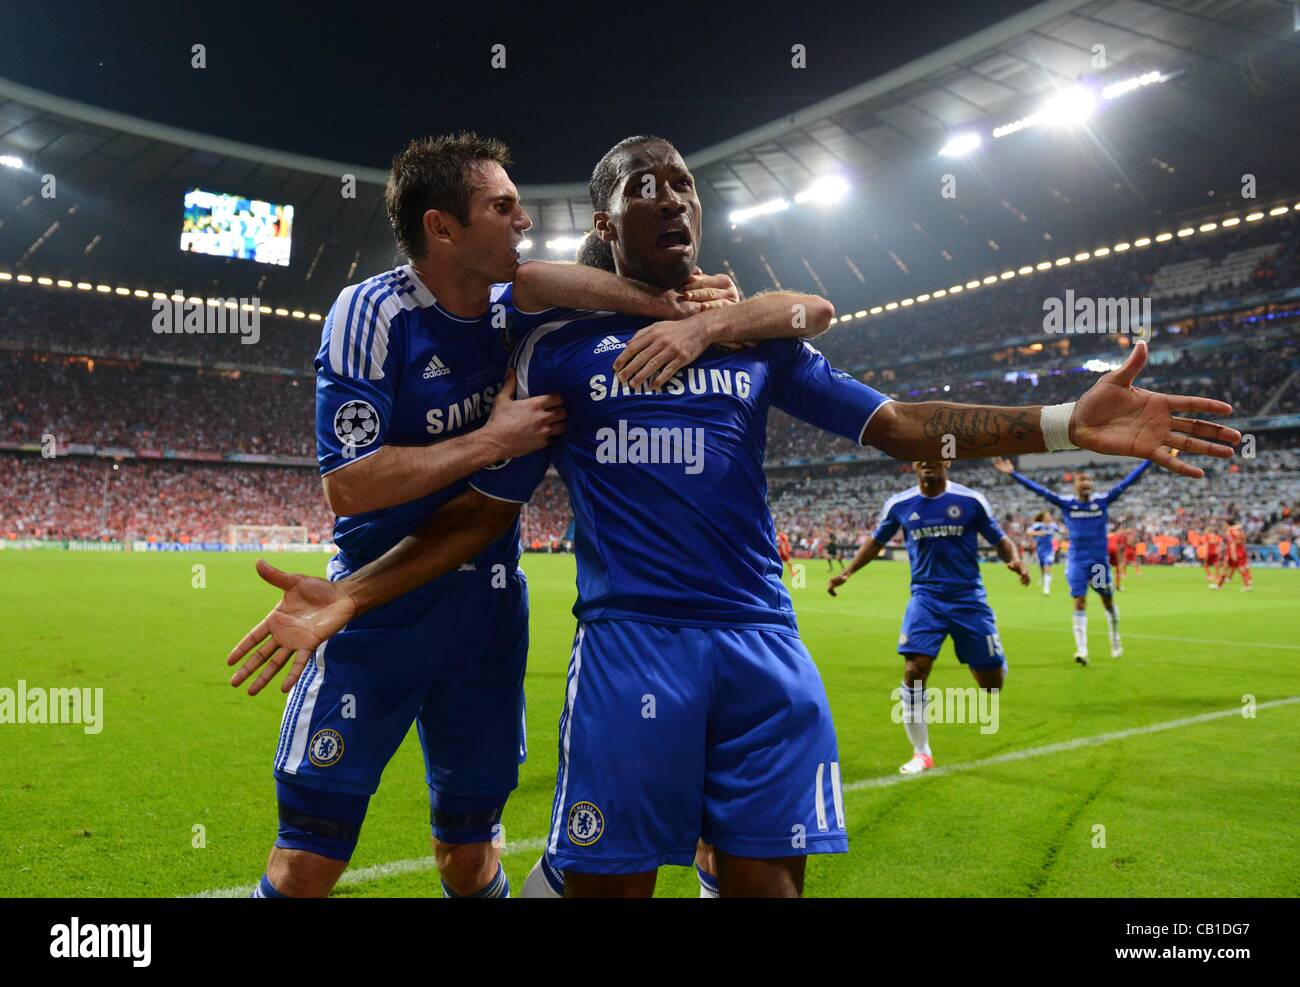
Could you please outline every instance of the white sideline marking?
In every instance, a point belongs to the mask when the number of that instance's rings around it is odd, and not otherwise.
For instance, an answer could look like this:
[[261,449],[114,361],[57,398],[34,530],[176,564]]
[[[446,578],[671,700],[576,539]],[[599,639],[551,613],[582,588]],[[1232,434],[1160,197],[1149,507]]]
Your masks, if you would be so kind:
[[[1241,716],[1242,707],[1229,709],[1189,717],[1050,744],[1038,747],[1009,752],[982,759],[937,767],[914,775],[896,775],[860,780],[844,786],[845,792],[871,788],[880,788],[901,782],[927,777],[935,777],[1005,763],[1028,759],[1110,742],[1228,718]],[[1300,702],[1300,695],[1256,704],[1256,711]]]
[[[1038,747],[1008,752],[988,758],[937,767],[916,775],[894,775],[860,780],[843,785],[844,792],[887,787],[901,782],[941,776],[999,764],[1034,758],[1134,737],[1240,716],[1241,706],[1229,709],[1045,745]],[[345,872],[338,881],[338,887],[351,886],[399,874],[413,873],[433,869],[434,861],[431,856],[374,865]],[[206,898],[234,898],[247,897],[253,892],[254,885],[202,891],[185,897]],[[544,837],[509,842],[504,853],[539,851],[547,844]],[[1299,695],[1256,704],[1256,711],[1300,703]]]

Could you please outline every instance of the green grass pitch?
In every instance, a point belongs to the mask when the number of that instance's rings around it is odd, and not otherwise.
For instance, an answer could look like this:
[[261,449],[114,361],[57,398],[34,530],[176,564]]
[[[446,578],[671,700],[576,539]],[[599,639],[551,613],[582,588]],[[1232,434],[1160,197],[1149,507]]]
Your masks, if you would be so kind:
[[[1254,592],[1207,591],[1199,570],[1146,570],[1119,595],[1127,654],[1109,659],[1100,608],[1090,605],[1093,666],[1074,665],[1067,602],[1060,568],[1051,598],[1021,587],[999,566],[984,571],[1011,668],[997,733],[983,736],[975,725],[935,724],[930,737],[941,769],[1026,750],[1038,754],[889,784],[910,750],[889,714],[902,663],[894,651],[908,585],[905,564],[880,562],[856,576],[837,600],[825,595],[825,562],[807,562],[807,588],[793,590],[805,641],[822,671],[837,721],[851,852],[810,860],[806,890],[813,896],[1292,896],[1300,893],[1300,844],[1294,838],[1300,702],[1261,708],[1255,718],[1231,715],[1085,744],[1050,746],[1240,708],[1247,693],[1260,704],[1300,696],[1300,645],[1295,632],[1300,573],[1261,569]],[[277,596],[255,577],[251,555],[2,552],[0,586],[6,601],[0,687],[103,687],[103,730],[91,736],[75,725],[1,724],[0,896],[171,896],[250,886],[260,875],[277,827],[271,761],[284,699],[275,691],[251,699],[228,686],[224,654]],[[527,684],[530,759],[506,811],[508,876],[518,890],[546,831],[556,769],[556,726],[573,626],[573,557],[528,556],[533,640]],[[384,774],[341,896],[437,896],[428,848],[427,800],[414,730]],[[971,685],[948,645],[937,664],[932,687]],[[695,896],[693,870],[663,868],[658,894]],[[322,573],[324,556],[279,556],[273,561],[299,571]],[[191,587],[195,564],[206,566],[206,588]],[[196,825],[204,827],[206,846],[194,847]]]

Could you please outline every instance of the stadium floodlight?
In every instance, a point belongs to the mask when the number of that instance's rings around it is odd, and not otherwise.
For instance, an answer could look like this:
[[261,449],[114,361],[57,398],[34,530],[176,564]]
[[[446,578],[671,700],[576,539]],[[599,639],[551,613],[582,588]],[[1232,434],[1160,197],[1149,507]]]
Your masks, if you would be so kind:
[[1103,257],[1108,256],[1111,251],[1112,250],[1108,247],[1103,246],[1095,249],[1093,252],[1093,257]]
[[927,292],[917,296],[915,301],[919,304],[924,303],[929,300],[931,296]]
[[1016,271],[1014,270],[1003,271],[999,278],[1002,280],[1007,280],[1016,277]]
[[1035,265],[1036,270],[1040,271],[1044,271],[1049,269],[1052,267],[1052,263],[1049,261],[1042,261]]
[[1084,362],[1083,369],[1096,373],[1106,373],[1119,368],[1122,364],[1118,361],[1110,361],[1102,359],[1091,359]]
[[1231,217],[1222,221],[1222,227],[1232,227],[1238,225],[1241,221],[1240,217]]
[[46,276],[41,276],[36,279],[38,284],[45,286],[53,286],[53,280]]
[[15,155],[0,155],[0,165],[14,169],[21,169],[24,165],[23,160]]
[[900,303],[901,306],[906,307],[910,306],[914,304],[915,300],[914,298],[905,298]]
[[1198,227],[1198,231],[1203,233],[1212,231],[1218,228],[1218,224],[1215,222],[1208,222]]
[[1085,122],[1095,111],[1097,102],[1095,94],[1088,88],[1081,86],[1075,86],[1065,90],[1053,97],[1034,115],[1036,123],[1051,126],[1074,126]]
[[1164,75],[1156,69],[1131,78],[1110,84],[1102,89],[1101,94],[1103,99],[1109,100],[1147,86],[1164,82],[1173,76]]
[[937,299],[945,297],[949,292],[945,289],[940,289],[933,292],[933,297]]
[[785,210],[791,206],[790,202],[783,198],[779,198],[753,206],[732,211],[728,217],[730,224],[737,225],[755,217]]
[[[1133,246],[1140,248],[1146,247],[1153,241],[1148,237],[1141,237],[1133,242]],[[1168,238],[1167,234],[1165,238]]]
[[545,244],[548,250],[555,252],[560,252],[571,253],[577,250],[582,241],[581,238],[567,237],[559,237],[547,240]]
[[878,305],[873,307],[869,310],[871,315],[877,315],[882,313],[884,309],[883,306]]
[[533,245],[533,241],[528,238],[523,238],[516,247],[520,251],[526,251],[531,249]]
[[819,177],[807,188],[795,195],[795,202],[799,204],[809,203],[828,204],[841,200],[847,193],[849,189],[849,184],[843,176],[836,174]]
[[1018,269],[1017,273],[1023,276],[1032,274],[1034,269],[1032,265],[1024,265]]
[[1084,262],[1090,259],[1091,255],[1087,250],[1074,255],[1073,260],[1079,262]]
[[[865,318],[868,314],[868,310],[859,310],[854,313],[854,318]],[[877,307],[871,310],[872,314],[878,314],[880,309]]]
[[1263,219],[1264,213],[1260,212],[1255,212],[1247,215],[1245,220],[1248,222],[1254,222]]
[[17,282],[28,284],[32,282],[33,278],[29,275],[24,274],[20,274],[17,278]]
[[884,306],[886,311],[891,311],[895,310],[899,307],[897,301],[891,301]]
[[976,149],[983,141],[978,134],[971,132],[965,132],[952,137],[938,152],[940,156],[949,157],[961,157]]
[[1287,206],[1279,206],[1273,208],[1268,211],[1268,216],[1277,216],[1285,213],[1289,210]]
[[1177,231],[1177,237],[1184,238],[1193,235],[1196,231],[1194,228],[1186,227],[1187,228],[1182,228]]

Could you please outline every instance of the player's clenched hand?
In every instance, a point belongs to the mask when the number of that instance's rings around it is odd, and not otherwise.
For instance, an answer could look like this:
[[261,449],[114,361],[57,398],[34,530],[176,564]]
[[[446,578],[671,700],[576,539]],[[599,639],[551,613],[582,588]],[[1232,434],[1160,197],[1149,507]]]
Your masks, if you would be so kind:
[[546,446],[552,437],[563,432],[566,413],[559,395],[544,395],[516,400],[516,377],[514,369],[510,369],[503,385],[496,397],[488,421],[483,428],[483,438],[493,443],[498,459],[508,459],[529,454]]
[[1017,559],[1016,561],[1007,563],[1007,568],[1018,576],[1019,581],[1022,586],[1028,586],[1031,581],[1030,573],[1026,564],[1022,559]]
[[1011,476],[1014,472],[1014,466],[1011,460],[1004,457],[1001,457],[993,460],[993,467],[1001,474]]
[[836,590],[844,585],[849,580],[849,575],[843,571],[832,576],[829,581],[828,586],[828,593],[832,596],[837,596]]
[[1147,343],[1139,339],[1123,366],[1105,375],[1076,402],[1069,426],[1070,439],[1080,447],[1096,452],[1148,459],[1169,471],[1196,478],[1204,477],[1204,471],[1176,457],[1175,450],[1229,459],[1234,454],[1230,445],[1240,441],[1241,435],[1237,430],[1202,420],[1176,416],[1180,411],[1228,415],[1233,409],[1225,402],[1197,396],[1169,395],[1134,387],[1133,382],[1147,360]]
[[244,663],[231,678],[231,687],[237,687],[262,668],[248,690],[248,695],[256,695],[270,682],[285,663],[292,660],[291,668],[282,685],[282,692],[288,692],[298,680],[309,658],[320,644],[346,625],[356,612],[355,604],[342,583],[298,574],[285,573],[259,559],[256,565],[260,578],[284,591],[284,596],[274,609],[246,635],[227,657],[227,665],[233,665],[243,659]]

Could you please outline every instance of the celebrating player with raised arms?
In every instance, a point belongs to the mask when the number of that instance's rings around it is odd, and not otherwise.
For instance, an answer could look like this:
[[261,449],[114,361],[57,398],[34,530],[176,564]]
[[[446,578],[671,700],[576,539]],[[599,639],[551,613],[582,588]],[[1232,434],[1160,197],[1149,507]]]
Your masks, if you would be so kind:
[[1052,575],[1051,568],[1055,561],[1054,541],[1057,534],[1064,530],[1053,518],[1049,511],[1040,511],[1036,516],[1026,532],[1034,541],[1034,552],[1040,570],[1043,595],[1049,595]]
[[828,591],[833,597],[852,575],[875,559],[900,529],[904,532],[912,573],[910,597],[897,647],[905,662],[901,694],[904,726],[914,754],[898,770],[909,775],[933,768],[934,761],[928,735],[926,682],[945,639],[951,637],[959,661],[968,667],[981,689],[999,689],[1004,685],[1007,663],[979,569],[978,539],[981,535],[1024,586],[1031,578],[1013,540],[1000,529],[987,499],[975,490],[948,480],[949,461],[929,460],[912,463],[919,483],[886,501],[874,534],[863,544],[845,570],[829,579]]
[[[271,675],[291,659],[295,681],[311,655],[351,621],[464,563],[506,533],[552,461],[565,482],[576,517],[577,619],[560,727],[561,757],[547,850],[572,896],[643,896],[652,893],[660,864],[690,865],[700,836],[715,847],[721,895],[800,895],[806,854],[848,848],[836,740],[821,679],[800,640],[790,598],[784,587],[762,469],[767,412],[774,405],[820,427],[908,459],[934,459],[954,438],[959,457],[1015,454],[1076,444],[1100,451],[1151,456],[1190,476],[1202,472],[1169,456],[1171,446],[1229,458],[1235,431],[1174,415],[1182,410],[1228,413],[1223,402],[1155,394],[1130,386],[1145,357],[1144,345],[1071,407],[1013,408],[894,402],[829,365],[809,344],[787,339],[727,353],[710,344],[744,337],[715,332],[716,311],[671,324],[600,313],[558,315],[529,334],[513,354],[520,394],[556,393],[567,407],[566,432],[545,449],[475,475],[468,489],[377,561],[334,583],[260,569],[286,596],[229,656]],[[591,184],[596,230],[611,247],[618,273],[669,290],[688,279],[701,238],[701,213],[692,175],[671,143],[640,136],[618,143],[598,163]],[[780,296],[760,296],[734,307],[761,325],[779,311],[786,327],[830,318],[827,311],[802,311]]]
[[1076,646],[1074,660],[1085,667],[1089,661],[1088,652],[1086,602],[1089,586],[1099,594],[1106,614],[1112,658],[1120,658],[1123,652],[1119,628],[1119,614],[1113,598],[1111,569],[1108,554],[1108,508],[1149,468],[1150,462],[1143,462],[1104,495],[1096,496],[1093,477],[1085,472],[1076,472],[1074,478],[1075,497],[1065,498],[1019,473],[1009,459],[1000,458],[994,461],[995,470],[1012,478],[1062,511],[1069,537],[1069,549],[1066,574],[1069,591],[1074,601],[1072,628]]

